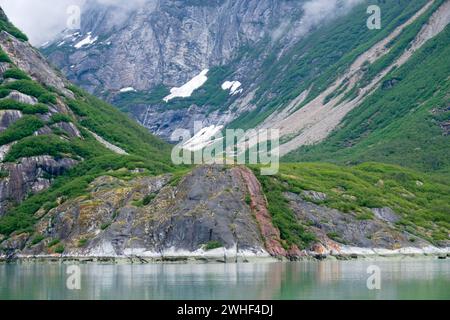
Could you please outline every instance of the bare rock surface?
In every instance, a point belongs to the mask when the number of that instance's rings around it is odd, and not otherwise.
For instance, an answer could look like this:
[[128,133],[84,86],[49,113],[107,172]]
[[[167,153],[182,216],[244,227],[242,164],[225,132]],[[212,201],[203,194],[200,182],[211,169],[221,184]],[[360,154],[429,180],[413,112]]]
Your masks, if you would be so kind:
[[0,216],[5,214],[11,202],[20,203],[30,193],[36,193],[48,188],[50,185],[50,177],[55,177],[65,172],[78,163],[76,160],[65,158],[58,159],[48,156],[36,156],[38,157],[23,158],[17,163],[4,163],[0,164],[0,170],[8,174],[4,177],[0,178]]

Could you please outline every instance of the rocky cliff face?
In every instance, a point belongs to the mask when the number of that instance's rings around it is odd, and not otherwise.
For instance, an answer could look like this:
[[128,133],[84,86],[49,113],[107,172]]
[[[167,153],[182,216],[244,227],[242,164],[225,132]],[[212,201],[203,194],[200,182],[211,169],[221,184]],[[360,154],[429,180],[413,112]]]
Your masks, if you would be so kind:
[[21,244],[17,237],[5,242],[3,246],[7,251],[19,250],[24,255],[51,255],[55,249],[48,245],[54,239],[60,239],[66,254],[72,256],[165,258],[196,256],[200,257],[211,255],[229,260],[251,256],[268,256],[260,228],[253,216],[252,209],[246,202],[247,187],[240,168],[200,167],[175,183],[168,175],[152,178],[140,178],[128,181],[110,177],[100,177],[90,184],[87,196],[74,199],[50,211],[37,226],[37,232],[43,236],[43,240],[37,244],[33,242],[33,237],[24,237]]
[[[270,64],[270,57],[280,57],[314,29],[345,14],[361,1],[332,1],[318,4],[305,0],[174,1],[170,0],[150,0],[139,2],[140,6],[106,5],[90,0],[83,10],[81,31],[67,31],[58,39],[42,48],[47,57],[55,64],[73,81],[92,93],[102,97],[124,109],[153,133],[169,140],[171,133],[177,128],[193,129],[193,121],[201,121],[204,126],[228,124],[244,113],[255,109],[254,96],[259,85],[261,74],[265,72],[264,62]],[[205,69],[209,69],[207,86],[196,91],[203,97],[166,103],[162,100],[170,89],[182,86]],[[237,93],[232,95],[221,87],[225,81],[239,81],[242,85]]]
[[[202,70],[230,62],[237,55],[237,51],[245,45],[252,46],[272,34],[273,30],[301,14],[303,1],[248,0],[244,1],[186,1],[153,0],[144,2],[137,8],[104,5],[91,0],[83,10],[82,23],[80,35],[76,35],[76,40],[81,39],[90,33],[95,42],[77,50],[70,36],[57,43],[61,47],[48,55],[51,60],[63,68],[70,78],[80,83],[91,92],[101,92],[116,91],[126,87],[132,87],[139,91],[150,90],[157,85],[162,84],[169,87],[174,87],[185,83]],[[66,45],[73,45],[71,49]]]
[[[54,178],[64,173],[77,164],[77,160],[66,158],[55,159],[54,157],[47,155],[32,157],[25,157],[14,163],[8,162],[2,163],[10,150],[18,142],[13,139],[10,143],[4,144],[0,147],[0,169],[2,176],[0,183],[0,216],[5,215],[12,205],[19,203],[25,199],[28,195],[37,193],[48,188]],[[3,62],[0,72],[3,80],[3,84],[10,84],[20,80],[13,78],[3,79],[4,73],[17,67],[21,68],[24,72],[44,85],[58,89],[69,97],[73,97],[73,93],[65,89],[64,78],[56,73],[37,50],[31,47],[28,43],[21,41],[4,31],[0,31],[0,47],[10,58],[12,62]],[[7,89],[7,94],[1,98],[0,102],[10,102],[10,109],[0,110],[0,134],[10,134],[15,123],[24,117],[23,111],[16,109],[15,102],[19,105],[37,106],[38,102],[37,98],[19,91]],[[52,115],[60,113],[66,114],[70,111],[59,99],[54,101],[49,107],[48,113],[39,114],[36,119],[43,121],[49,120]],[[34,132],[34,136],[45,135],[52,132],[51,127],[44,127]],[[68,124],[56,123],[55,126],[67,126]]]
[[[278,128],[283,138],[281,152],[285,156],[301,147],[319,143],[329,138],[332,132],[339,130],[347,117],[381,87],[386,90],[397,82],[385,78],[404,65],[430,40],[439,35],[450,22],[448,1],[383,2],[379,4],[383,12],[383,28],[379,30],[366,30],[368,1],[359,0],[331,1],[275,0],[201,1],[148,0],[131,7],[104,5],[91,0],[84,9],[81,31],[69,31],[42,49],[52,62],[59,66],[71,80],[121,108],[153,133],[169,141],[174,130],[180,128],[193,130],[195,120],[201,122],[203,127]],[[164,101],[172,88],[180,88],[204,70],[208,70],[208,81],[187,96]],[[221,87],[228,81],[239,81],[240,87],[234,93]]]
[[374,255],[431,254],[446,256],[448,249],[433,247],[429,242],[409,233],[397,229],[395,225],[399,218],[390,208],[374,209],[375,217],[370,220],[359,220],[356,215],[310,203],[312,198],[321,199],[326,195],[311,191],[305,191],[303,196],[289,193],[285,196],[299,223],[308,226],[308,231],[313,233],[316,238],[308,247],[301,250],[297,246],[286,247],[278,229],[274,227],[266,199],[254,174],[244,167],[201,166],[179,179],[169,175],[154,177],[140,177],[128,181],[110,176],[99,177],[89,185],[86,195],[65,202],[47,212],[43,208],[34,215],[39,219],[34,233],[19,233],[2,242],[2,249],[6,256],[26,258],[38,257],[57,258],[62,252],[66,258],[91,259],[125,259],[134,262],[197,260],[201,261],[244,262],[250,259],[271,257],[297,259],[309,256],[321,258],[331,255],[343,258]]
[[[116,110],[73,86],[25,41],[20,40],[5,30],[0,30],[0,95],[0,258],[31,257],[128,259],[145,263],[151,259],[163,260],[195,258],[200,260],[231,261],[246,261],[251,257],[279,257],[297,259],[306,256],[322,257],[330,254],[345,258],[356,255],[411,253],[448,255],[448,248],[437,248],[431,245],[434,237],[422,226],[420,235],[427,240],[408,232],[397,223],[401,217],[389,207],[372,208],[374,217],[364,218],[352,211],[346,213],[326,207],[327,194],[297,187],[268,203],[269,192],[280,193],[280,185],[259,179],[246,167],[203,166],[192,168],[188,173],[175,170],[169,163],[169,146],[156,139]],[[432,226],[442,247],[448,246],[448,230],[443,216],[429,210],[440,224]],[[221,7],[213,3],[196,2],[196,9],[216,10]],[[416,198],[408,189],[398,187],[403,198]],[[445,195],[445,186],[435,185],[433,191]],[[293,214],[273,214],[280,206]],[[254,4],[252,13],[263,9],[249,0],[246,5]],[[168,7],[160,6],[175,14],[174,1]],[[365,211],[374,201],[361,201]],[[260,5],[279,4],[283,2],[262,1]],[[362,186],[373,185],[367,175]],[[312,234],[308,239],[300,237],[304,231]],[[424,186],[423,182],[414,179],[414,186]],[[90,33],[89,42],[96,42],[95,35]],[[403,174],[393,174],[394,178],[405,179]],[[147,106],[146,118],[153,118]],[[356,197],[345,194],[349,202]],[[115,28],[104,24],[98,28]],[[180,4],[179,11],[188,10]],[[438,199],[439,209],[444,201]],[[279,181],[283,187],[289,182]],[[415,225],[408,220],[410,229]],[[431,189],[427,182],[425,190]],[[313,204],[316,199],[322,204]],[[0,20],[4,18],[0,9]],[[295,180],[301,181],[301,174]]]

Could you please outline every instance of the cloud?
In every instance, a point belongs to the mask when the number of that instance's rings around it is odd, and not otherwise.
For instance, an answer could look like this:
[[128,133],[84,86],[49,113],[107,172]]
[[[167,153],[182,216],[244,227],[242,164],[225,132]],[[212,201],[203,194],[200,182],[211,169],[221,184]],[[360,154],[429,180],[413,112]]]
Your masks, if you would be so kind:
[[278,41],[278,40],[286,37],[292,39],[297,39],[307,34],[316,27],[334,19],[347,13],[356,5],[362,3],[363,0],[306,0],[301,6],[301,10],[302,12],[300,17],[294,14],[282,21],[278,27],[273,30],[271,35],[273,41]]
[[304,3],[303,8],[304,13],[301,22],[301,28],[296,32],[304,33],[324,22],[343,15],[350,11],[354,6],[362,2],[362,0],[311,0]]
[[0,0],[0,5],[13,23],[29,36],[30,42],[34,45],[39,45],[53,38],[67,26],[67,21],[69,17],[67,10],[70,6],[77,5],[82,9],[86,3],[92,4],[109,5],[120,7],[123,13],[128,12],[142,5],[149,0]]
[[29,36],[31,44],[38,45],[46,41],[51,39],[66,27],[68,17],[67,10],[69,6],[74,5],[82,6],[85,0],[31,0],[0,0],[0,5],[13,23]]
[[[4,10],[13,23],[28,35],[32,44],[39,45],[53,38],[66,27],[69,16],[67,12],[68,7],[75,5],[82,7],[87,4],[92,5],[110,5],[123,9],[114,11],[123,16],[133,10],[150,2],[156,4],[156,0],[0,0],[0,5]],[[274,31],[273,38],[277,39],[288,30],[290,25],[294,24],[294,33],[298,35],[305,34],[312,28],[332,17],[339,15],[346,12],[362,0],[308,0],[303,5],[304,16],[300,21],[292,22],[286,22]]]

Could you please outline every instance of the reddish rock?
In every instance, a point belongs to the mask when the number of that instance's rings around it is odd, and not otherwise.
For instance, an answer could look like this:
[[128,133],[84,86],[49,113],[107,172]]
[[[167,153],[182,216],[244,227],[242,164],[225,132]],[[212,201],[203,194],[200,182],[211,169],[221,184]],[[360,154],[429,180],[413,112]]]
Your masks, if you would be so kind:
[[[268,207],[266,198],[263,194],[261,186],[259,182],[251,170],[245,167],[239,167],[238,169],[242,177],[246,184],[251,200],[251,208],[254,213],[260,229],[261,234],[264,240],[267,252],[273,256],[282,256],[286,257],[291,255],[283,248],[279,230],[273,225],[271,215],[267,208]],[[298,249],[294,252],[300,252]]]

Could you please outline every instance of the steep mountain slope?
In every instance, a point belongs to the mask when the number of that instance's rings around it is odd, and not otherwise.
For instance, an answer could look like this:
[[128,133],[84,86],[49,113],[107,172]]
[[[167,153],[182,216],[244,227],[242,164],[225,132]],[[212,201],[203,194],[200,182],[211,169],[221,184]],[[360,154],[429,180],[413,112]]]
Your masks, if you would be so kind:
[[[368,30],[366,26],[368,1],[332,1],[327,5],[336,6],[330,12],[324,7],[318,13],[311,9],[313,1],[238,1],[219,3],[196,2],[181,5],[175,1],[146,2],[145,6],[126,12],[132,19],[115,19],[116,23],[96,24],[97,18],[108,19],[121,8],[101,5],[93,1],[84,11],[81,33],[67,35],[43,48],[43,52],[75,82],[112,102],[154,133],[168,140],[176,128],[194,129],[194,121],[200,121],[215,131],[225,128],[279,128],[282,136],[281,152],[286,161],[317,160],[348,162],[379,161],[405,165],[422,170],[448,172],[448,140],[445,129],[448,121],[445,110],[447,73],[445,53],[448,44],[446,27],[450,21],[450,0],[421,0],[406,2],[390,1],[379,3],[382,14],[382,30]],[[190,89],[187,96],[168,99],[171,88]],[[206,81],[192,87],[187,82],[203,71]],[[98,40],[81,47],[76,44],[87,37]],[[410,111],[417,107],[417,103],[422,103],[413,116]],[[124,59],[125,50],[133,58]],[[431,67],[437,72],[424,74]],[[432,114],[422,111],[428,108]],[[317,147],[308,147],[323,142]]]
[[450,78],[450,62],[448,58],[450,51],[450,26],[448,26],[437,36],[431,40],[404,65],[391,72],[384,78],[376,91],[345,117],[339,128],[324,142],[315,146],[302,148],[286,156],[287,161],[310,160],[349,162],[359,162],[369,160],[395,163],[427,171],[433,171],[448,172],[450,167],[448,153],[450,149],[450,139],[448,135]]
[[[9,33],[13,28],[1,11],[0,52],[1,59],[0,112],[1,174],[0,189],[0,216],[7,215],[0,223],[0,233],[6,233],[31,226],[34,220],[33,214],[44,205],[48,210],[67,198],[81,193],[90,181],[101,174],[122,168],[128,168],[131,176],[134,169],[150,174],[170,171],[169,146],[150,135],[142,128],[110,106],[72,86],[46,62],[39,52],[25,42],[26,37],[17,32]],[[49,189],[45,194],[39,192]]]
[[[343,15],[360,1],[332,1],[317,8],[311,1],[296,0],[232,1],[215,2],[205,1],[182,2],[165,0],[161,1],[146,1],[144,6],[127,12],[128,20],[107,19],[123,11],[122,7],[105,6],[92,1],[84,11],[80,33],[70,32],[42,49],[52,62],[62,69],[69,79],[131,113],[137,120],[156,134],[168,139],[175,128],[192,129],[194,120],[203,121],[205,125],[227,124],[242,113],[255,107],[253,99],[261,77],[260,71],[282,52],[287,51],[321,23],[334,20]],[[202,71],[208,69],[208,81],[188,99],[176,98],[166,103],[162,99],[169,95],[171,88],[180,87]],[[232,94],[221,86],[227,81],[238,81],[242,84],[238,93]],[[81,47],[76,45],[88,37],[98,40]],[[259,101],[258,106],[264,105],[265,101]]]
[[170,161],[170,147],[112,107],[72,85],[26,42],[26,36],[11,25],[0,9],[0,147],[1,153],[0,200],[0,259],[25,258],[127,259],[134,262],[185,260],[246,261],[252,257],[284,257],[295,259],[310,255],[321,258],[330,254],[341,258],[379,254],[438,254],[444,257],[449,253],[450,191],[447,182],[399,167],[373,163],[348,168],[325,164],[283,164],[279,175],[269,177],[259,176],[259,168],[250,169],[240,166],[199,166],[195,168],[175,168]]

